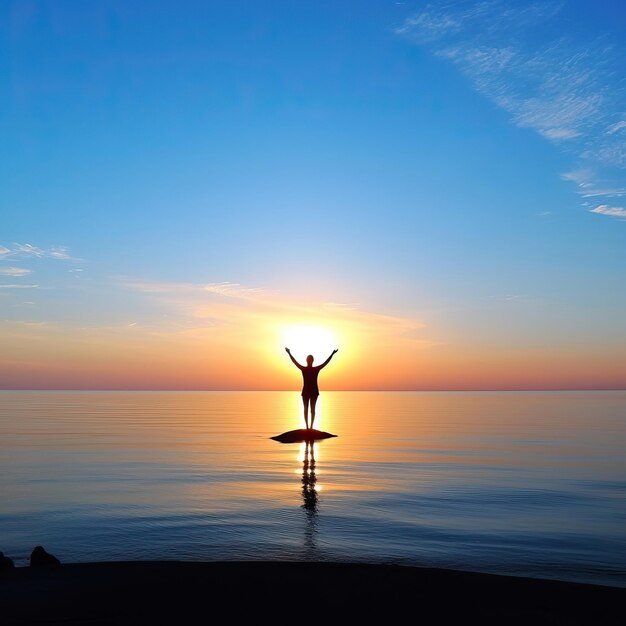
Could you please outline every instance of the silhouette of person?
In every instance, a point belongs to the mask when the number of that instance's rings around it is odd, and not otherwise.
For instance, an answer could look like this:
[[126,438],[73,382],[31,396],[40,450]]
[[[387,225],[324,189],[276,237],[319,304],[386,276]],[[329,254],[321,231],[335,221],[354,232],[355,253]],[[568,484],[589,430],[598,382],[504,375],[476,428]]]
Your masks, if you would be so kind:
[[[319,393],[318,383],[317,382],[319,371],[328,364],[338,349],[333,350],[330,356],[320,366],[313,366],[314,357],[311,354],[306,357],[307,366],[303,366],[297,362],[291,353],[289,348],[285,348],[292,362],[301,370],[303,378],[303,386],[301,394],[304,408],[304,416],[307,429],[313,428],[315,416],[315,408]],[[311,410],[311,425],[309,428],[309,420],[308,416],[309,410],[309,405]]]

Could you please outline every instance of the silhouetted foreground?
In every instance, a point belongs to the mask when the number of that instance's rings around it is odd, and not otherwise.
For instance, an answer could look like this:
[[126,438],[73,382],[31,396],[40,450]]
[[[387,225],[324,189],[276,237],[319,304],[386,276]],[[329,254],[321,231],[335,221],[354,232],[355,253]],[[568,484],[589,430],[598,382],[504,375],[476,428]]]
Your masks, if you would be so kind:
[[312,441],[329,438],[336,437],[337,435],[311,428],[306,429],[298,429],[286,432],[270,438],[283,443],[313,442]]
[[0,573],[0,619],[3,624],[60,623],[83,624],[127,624],[236,622],[238,618],[261,618],[283,623],[334,623],[337,616],[371,623],[372,618],[390,620],[403,618],[408,623],[465,623],[469,620],[502,624],[624,624],[626,589],[619,588],[400,566],[309,562],[129,562],[123,563],[74,564],[50,568],[28,567],[9,569]]

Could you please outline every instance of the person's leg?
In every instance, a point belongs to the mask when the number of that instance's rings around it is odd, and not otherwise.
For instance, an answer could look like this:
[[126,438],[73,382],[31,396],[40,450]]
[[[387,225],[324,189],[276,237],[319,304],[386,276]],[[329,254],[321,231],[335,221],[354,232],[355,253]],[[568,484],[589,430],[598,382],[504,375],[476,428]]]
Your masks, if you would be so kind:
[[308,411],[309,398],[305,396],[302,396],[303,403],[304,409],[304,417],[307,430],[309,428]]
[[317,400],[317,396],[313,396],[310,400],[311,408],[311,428],[313,428],[314,421],[315,419],[315,408]]

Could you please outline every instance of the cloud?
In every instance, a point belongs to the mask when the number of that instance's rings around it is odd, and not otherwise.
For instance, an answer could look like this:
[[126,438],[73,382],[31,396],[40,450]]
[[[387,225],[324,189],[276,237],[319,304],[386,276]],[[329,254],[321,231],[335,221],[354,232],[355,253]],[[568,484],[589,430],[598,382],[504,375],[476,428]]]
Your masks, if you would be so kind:
[[603,196],[612,197],[620,197],[626,195],[626,190],[622,189],[596,189],[592,188],[590,189],[584,190],[579,194],[586,198],[593,197]]
[[[585,197],[624,195],[623,176],[613,171],[626,168],[626,153],[624,109],[625,83],[615,78],[623,75],[623,51],[603,38],[590,38],[584,41],[577,34],[567,35],[565,19],[558,23],[558,37],[550,34],[557,31],[552,20],[562,9],[564,2],[537,2],[524,5],[512,0],[482,0],[469,2],[433,2],[408,18],[395,32],[455,65],[479,93],[510,114],[512,122],[520,127],[532,129],[551,143],[561,147],[583,166],[561,177],[578,185],[578,192]],[[583,194],[583,184],[588,186]]]
[[17,277],[20,276],[25,276],[31,274],[32,270],[24,268],[12,267],[5,268],[0,268],[0,275]]
[[513,122],[520,127],[531,128],[550,141],[556,143],[567,142],[587,135],[592,127],[596,126],[598,117],[604,115],[605,89],[598,75],[602,71],[598,61],[594,61],[595,54],[591,51],[579,52],[572,50],[567,43],[556,43],[544,50],[527,50],[508,46],[484,45],[482,36],[475,40],[444,48],[436,52],[439,56],[451,60],[472,83],[477,91],[511,114]]
[[12,255],[13,256],[37,257],[40,258],[45,256],[45,251],[41,248],[34,246],[30,244],[23,244],[15,243]]
[[562,8],[563,1],[549,2],[536,2],[522,7],[517,3],[509,3],[498,0],[480,0],[478,1],[462,1],[454,3],[444,1],[429,3],[422,10],[407,18],[401,26],[395,29],[396,34],[405,36],[418,43],[427,43],[439,41],[461,33],[467,35],[476,30],[490,35],[497,34],[504,29],[517,30],[541,20],[549,19]]
[[267,291],[262,289],[245,287],[237,283],[225,282],[219,283],[210,283],[203,286],[204,291],[221,295],[233,298],[252,298],[267,293]]
[[427,10],[408,18],[404,22],[401,26],[395,29],[396,34],[409,37],[414,41],[418,43],[427,43],[436,41],[443,36],[458,32],[462,29],[463,15],[459,13],[455,14],[430,12]]
[[626,129],[626,121],[620,121],[610,126],[607,130],[607,134],[613,134],[621,130]]
[[59,246],[57,247],[53,247],[49,250],[48,254],[51,258],[63,260],[72,260],[72,258],[69,254],[68,248],[64,246]]
[[[196,304],[193,315],[197,317],[209,316],[211,311],[221,311],[206,302],[216,301],[227,304],[231,301],[237,301],[242,306],[263,306],[269,309],[277,308],[297,314],[309,314],[312,309],[322,314],[331,313],[351,313],[359,310],[359,305],[352,303],[324,302],[307,302],[295,301],[275,291],[264,288],[252,287],[228,281],[222,282],[200,283],[149,281],[124,277],[117,280],[122,287],[142,292],[165,296],[169,301],[188,304],[192,302]],[[377,314],[379,318],[385,317]]]
[[238,299],[253,299],[271,293],[266,289],[246,287],[238,283],[226,281],[222,282],[204,283],[178,283],[155,281],[150,281],[138,280],[126,277],[117,278],[118,283],[127,288],[143,292],[151,293],[174,294],[195,294],[199,295],[203,293]]
[[47,258],[59,260],[65,260],[74,261],[78,260],[70,255],[69,250],[66,246],[53,246],[49,248],[43,248],[27,243],[15,243],[10,247],[0,246],[0,259],[13,258],[33,258],[42,259]]
[[141,292],[156,293],[168,293],[174,291],[185,291],[198,289],[199,286],[191,283],[177,283],[154,281],[147,281],[129,278],[127,277],[119,277],[115,281],[123,287]]
[[562,140],[571,139],[579,136],[580,133],[574,130],[569,129],[565,128],[550,128],[544,131],[540,131],[546,138],[554,140]]
[[506,301],[506,302],[521,301],[526,299],[526,297],[520,294],[502,294],[498,295],[492,295],[488,296],[490,299]]
[[561,179],[572,182],[580,186],[584,186],[589,184],[592,179],[593,175],[591,169],[579,169],[575,170],[561,174]]
[[428,347],[437,344],[433,341],[424,339],[420,333],[425,324],[418,320],[361,310],[358,305],[333,302],[300,301],[269,289],[250,287],[233,282],[183,283],[137,280],[126,277],[117,280],[122,287],[151,295],[177,310],[175,327],[197,331],[199,322],[204,329],[219,327],[237,332],[263,324],[270,326],[290,320],[304,320],[308,323],[326,324],[338,327],[355,328],[364,336],[396,336],[403,342]]
[[26,289],[37,288],[40,286],[36,284],[0,284],[0,289]]
[[600,205],[591,210],[591,212],[609,216],[622,218],[626,218],[626,208],[620,207],[611,207],[607,205]]
[[626,195],[626,189],[622,188],[614,188],[598,186],[599,183],[593,182],[594,174],[591,170],[586,169],[567,172],[561,175],[562,179],[576,184],[578,188],[576,192],[583,198],[602,197],[620,197]]

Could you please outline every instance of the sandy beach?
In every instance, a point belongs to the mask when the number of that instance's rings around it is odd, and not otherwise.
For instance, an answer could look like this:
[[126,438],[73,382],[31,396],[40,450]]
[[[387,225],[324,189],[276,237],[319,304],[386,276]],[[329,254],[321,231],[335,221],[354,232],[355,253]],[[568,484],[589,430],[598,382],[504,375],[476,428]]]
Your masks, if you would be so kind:
[[2,572],[0,590],[1,619],[3,624],[115,624],[192,623],[245,618],[260,618],[283,622],[318,622],[339,617],[350,619],[406,619],[439,623],[452,623],[470,619],[490,623],[515,624],[623,624],[626,590],[621,588],[404,566],[309,562],[190,562],[158,561],[67,564],[52,569],[23,567]]

